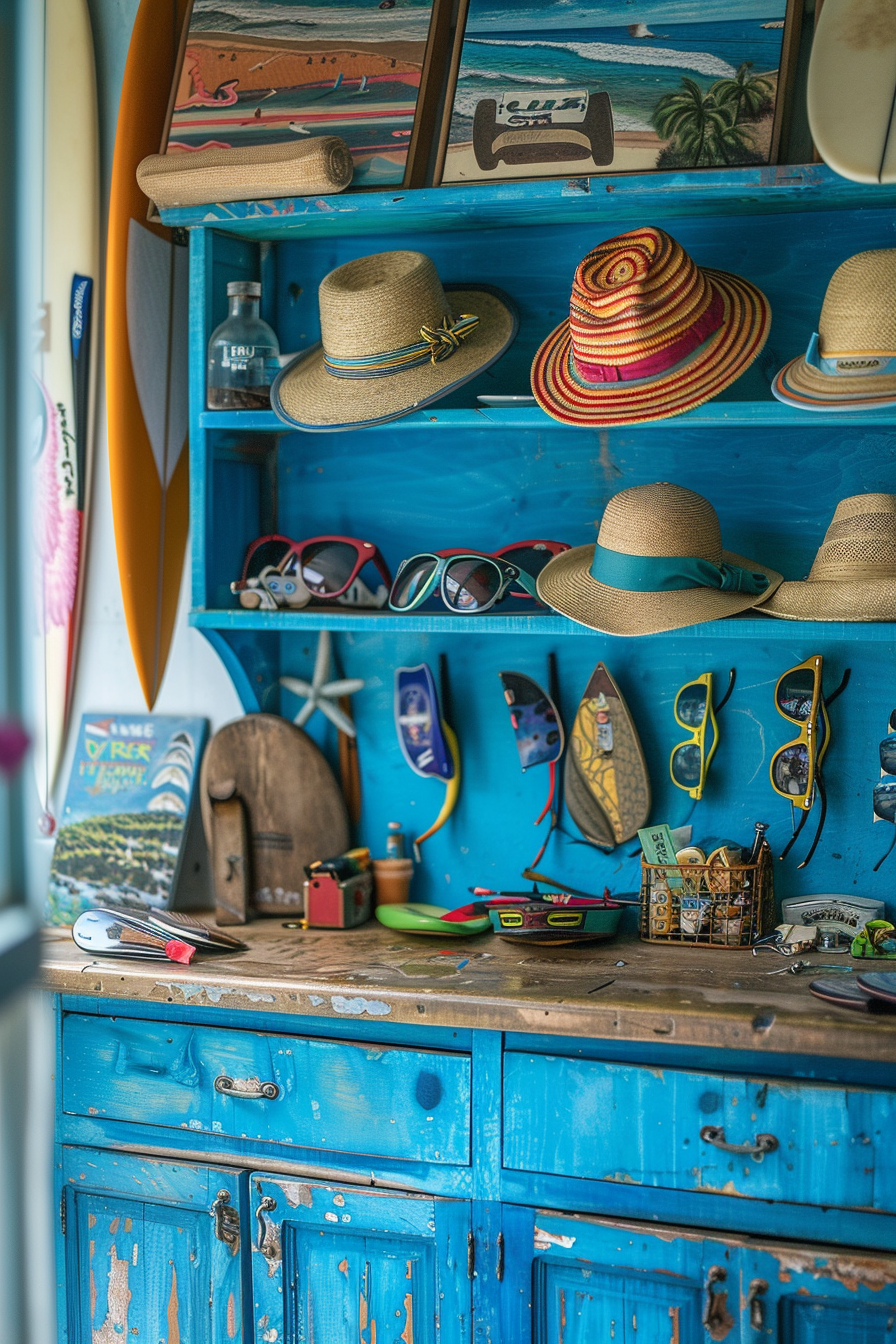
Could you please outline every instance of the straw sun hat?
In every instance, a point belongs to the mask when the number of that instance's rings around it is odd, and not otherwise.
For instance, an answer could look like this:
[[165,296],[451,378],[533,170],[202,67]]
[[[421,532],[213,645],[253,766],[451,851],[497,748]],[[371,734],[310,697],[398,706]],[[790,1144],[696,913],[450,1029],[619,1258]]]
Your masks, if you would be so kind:
[[539,349],[532,366],[532,390],[539,404],[555,419],[577,425],[614,425],[645,422],[684,413],[710,399],[734,381],[762,351],[772,316],[767,298],[751,283],[727,272],[698,267],[679,244],[659,228],[643,228],[601,243],[579,263],[573,283],[569,319],[561,323]]
[[553,608],[581,624],[606,633],[625,636],[648,635],[732,615],[760,604],[782,581],[782,576],[768,567],[722,549],[719,522],[713,506],[699,494],[674,484],[658,483],[624,489],[609,501],[601,522],[597,544],[576,547],[554,558],[537,578],[537,594]]
[[272,406],[281,419],[298,428],[321,431],[384,423],[438,400],[479,374],[501,356],[516,336],[518,321],[513,301],[504,292],[486,285],[442,285],[432,259],[417,251],[393,251],[360,258],[342,265],[323,279],[319,291],[322,343],[290,363],[276,378],[271,394]]
[[761,609],[770,615],[791,620],[891,621],[896,619],[896,494],[871,493],[849,497],[838,504],[807,579],[799,582],[784,582]]
[[817,332],[811,337],[806,355],[794,359],[779,372],[771,387],[778,400],[810,410],[852,410],[896,403],[896,249],[881,249],[857,253],[839,266],[831,278],[824,298]]

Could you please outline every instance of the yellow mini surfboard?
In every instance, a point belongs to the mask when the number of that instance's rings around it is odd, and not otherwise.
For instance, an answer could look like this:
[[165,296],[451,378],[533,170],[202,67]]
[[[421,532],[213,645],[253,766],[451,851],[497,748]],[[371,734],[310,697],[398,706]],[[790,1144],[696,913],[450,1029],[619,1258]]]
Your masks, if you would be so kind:
[[143,157],[160,151],[188,0],[141,0],[132,33],[124,75],[116,132],[110,202],[106,273],[106,388],[111,488],[117,554],[129,638],[144,696],[150,710],[158,694],[173,635],[188,527],[187,380],[188,267],[186,246],[174,245],[171,230],[146,220],[149,203],[136,182],[136,169]]

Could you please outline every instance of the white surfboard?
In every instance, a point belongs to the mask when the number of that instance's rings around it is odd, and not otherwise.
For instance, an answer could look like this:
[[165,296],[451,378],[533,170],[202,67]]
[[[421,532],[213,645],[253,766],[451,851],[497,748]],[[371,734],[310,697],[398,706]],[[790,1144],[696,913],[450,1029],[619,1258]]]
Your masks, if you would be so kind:
[[89,494],[95,398],[99,257],[99,183],[97,105],[94,49],[87,0],[45,0],[44,123],[44,172],[41,342],[36,369],[40,395],[40,416],[35,467],[35,530],[38,555],[35,670],[39,684],[35,761],[45,834],[53,832],[53,792],[64,747],[75,666],[84,566],[85,517]]
[[807,82],[807,108],[811,135],[822,158],[834,171],[851,180],[871,184],[896,182],[896,11],[891,0],[824,0],[814,35]]

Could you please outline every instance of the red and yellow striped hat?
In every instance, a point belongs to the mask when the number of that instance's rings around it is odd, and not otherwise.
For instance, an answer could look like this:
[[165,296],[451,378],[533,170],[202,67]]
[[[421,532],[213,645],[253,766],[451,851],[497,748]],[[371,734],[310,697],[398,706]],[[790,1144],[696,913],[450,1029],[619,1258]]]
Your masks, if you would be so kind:
[[612,425],[644,422],[680,414],[706,402],[734,381],[762,351],[772,321],[769,301],[754,285],[730,273],[698,267],[681,246],[661,229],[647,227],[610,239],[592,250],[578,266],[573,284],[569,319],[560,324],[539,349],[532,366],[532,390],[539,404],[556,420],[579,425]]

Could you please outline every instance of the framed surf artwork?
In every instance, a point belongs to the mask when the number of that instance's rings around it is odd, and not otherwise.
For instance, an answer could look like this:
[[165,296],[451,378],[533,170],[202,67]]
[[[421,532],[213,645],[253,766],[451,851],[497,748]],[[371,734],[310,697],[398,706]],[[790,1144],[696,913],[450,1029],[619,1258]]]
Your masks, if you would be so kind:
[[194,0],[175,84],[165,153],[182,153],[216,147],[241,147],[289,142],[318,135],[337,135],[347,142],[354,162],[353,188],[422,184],[432,141],[448,43],[451,0],[212,0]]
[[436,180],[442,183],[758,165],[776,162],[788,87],[795,61],[801,9],[797,0],[578,0],[467,0],[450,71],[446,116],[437,153]]

